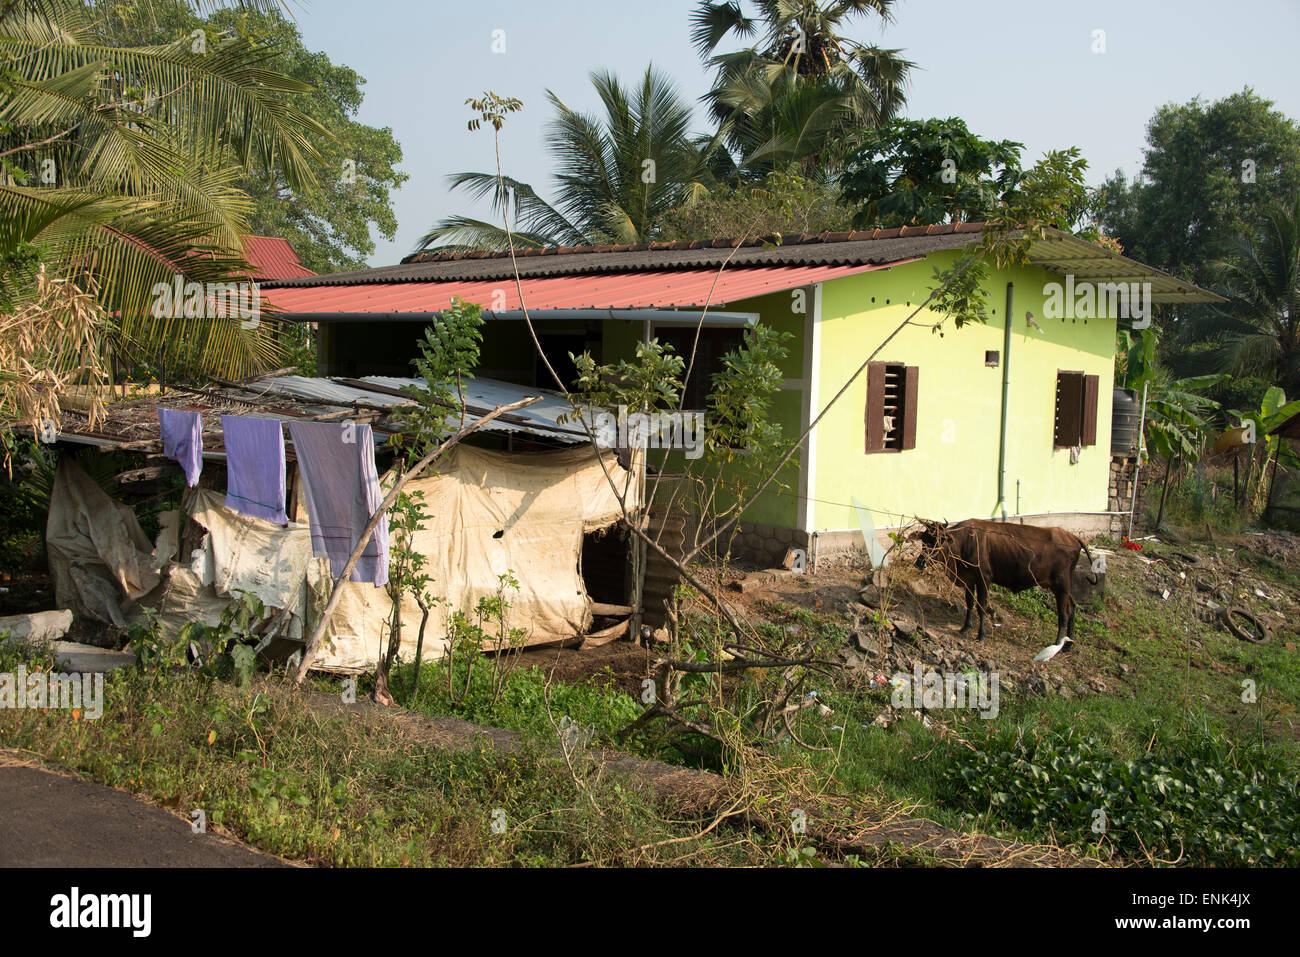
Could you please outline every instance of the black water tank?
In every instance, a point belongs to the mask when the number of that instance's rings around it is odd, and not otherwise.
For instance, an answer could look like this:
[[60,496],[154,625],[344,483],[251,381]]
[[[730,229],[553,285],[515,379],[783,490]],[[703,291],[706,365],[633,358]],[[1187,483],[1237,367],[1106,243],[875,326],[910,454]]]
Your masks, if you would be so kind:
[[1113,394],[1111,445],[1111,455],[1135,455],[1138,445],[1141,414],[1140,402],[1135,391],[1115,387]]

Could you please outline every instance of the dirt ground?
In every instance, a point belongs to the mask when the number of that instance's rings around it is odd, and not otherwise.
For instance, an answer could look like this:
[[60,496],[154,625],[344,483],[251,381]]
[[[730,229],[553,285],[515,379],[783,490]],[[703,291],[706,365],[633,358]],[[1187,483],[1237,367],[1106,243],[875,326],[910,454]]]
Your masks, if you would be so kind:
[[[1172,529],[1129,549],[1102,541],[1092,544],[1092,554],[1104,554],[1108,575],[1095,594],[1079,594],[1078,620],[1103,625],[1102,634],[1083,636],[1046,666],[1033,661],[1035,654],[1056,640],[1057,624],[1052,596],[1038,588],[1014,597],[997,589],[991,597],[994,616],[983,642],[959,633],[965,613],[962,593],[935,568],[918,572],[907,555],[893,564],[885,590],[873,589],[862,562],[842,561],[813,575],[777,574],[765,579],[760,569],[731,570],[728,584],[745,578],[749,582],[743,594],[728,586],[724,592],[741,619],[779,621],[797,607],[844,625],[851,636],[840,657],[849,669],[887,678],[900,671],[910,673],[918,664],[925,670],[999,672],[1003,691],[1059,694],[1068,698],[1097,693],[1131,694],[1126,650],[1105,633],[1128,627],[1135,602],[1148,603],[1153,610],[1218,622],[1215,607],[1236,606],[1252,613],[1269,629],[1271,640],[1292,649],[1300,640],[1300,592],[1278,581],[1278,572],[1300,571],[1300,538],[1283,532],[1251,532],[1191,540]],[[524,663],[536,664],[561,681],[610,680],[620,689],[636,695],[659,651],[619,640],[599,648],[531,651]],[[1225,666],[1197,652],[1198,641],[1191,641],[1190,667],[1221,670]],[[1262,564],[1274,572],[1265,576],[1254,569]]]
[[586,681],[608,684],[635,697],[641,695],[641,682],[650,672],[650,666],[658,655],[652,650],[630,641],[615,641],[598,647],[588,648],[538,649],[525,652],[520,662],[523,667],[539,667],[553,679],[570,683]]

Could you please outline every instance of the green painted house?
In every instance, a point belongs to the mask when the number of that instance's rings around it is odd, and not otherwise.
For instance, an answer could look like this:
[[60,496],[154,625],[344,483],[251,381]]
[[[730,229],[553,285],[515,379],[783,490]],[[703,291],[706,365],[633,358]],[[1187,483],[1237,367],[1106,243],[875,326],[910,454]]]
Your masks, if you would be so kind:
[[[1053,231],[1033,245],[1028,266],[991,271],[987,282],[988,322],[957,328],[924,308],[856,375],[865,362],[930,293],[936,267],[946,267],[981,236],[980,223],[787,237],[780,244],[724,241],[519,251],[515,260],[500,254],[417,254],[396,266],[285,281],[263,286],[263,295],[289,319],[317,324],[320,374],[354,380],[368,376],[407,376],[424,325],[455,296],[484,306],[488,320],[479,376],[527,386],[553,385],[522,318],[526,306],[543,350],[562,377],[573,371],[567,355],[588,350],[603,363],[631,357],[639,339],[658,336],[687,352],[703,314],[698,364],[709,374],[755,321],[793,335],[775,414],[792,440],[821,416],[798,455],[797,472],[785,487],[766,492],[746,515],[734,551],[770,563],[792,546],[806,549],[811,563],[862,546],[863,516],[882,534],[919,516],[952,520],[985,516],[1061,526],[1086,533],[1118,530],[1129,508],[1125,482],[1134,457],[1131,446],[1112,442],[1113,366],[1117,329],[1148,322],[1151,306],[1215,300],[1208,292],[1076,237]],[[701,408],[707,377],[694,376],[685,407]]]

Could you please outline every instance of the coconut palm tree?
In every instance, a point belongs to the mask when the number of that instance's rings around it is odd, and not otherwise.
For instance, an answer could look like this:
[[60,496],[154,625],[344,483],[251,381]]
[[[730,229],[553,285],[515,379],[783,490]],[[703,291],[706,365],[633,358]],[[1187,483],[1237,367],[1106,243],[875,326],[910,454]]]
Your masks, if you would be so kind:
[[1224,371],[1256,374],[1281,385],[1292,395],[1300,393],[1300,194],[1290,203],[1273,207],[1265,214],[1254,234],[1229,243],[1229,255],[1211,264],[1211,274],[1218,280],[1217,290],[1230,301],[1190,321],[1188,332],[1193,341],[1218,340],[1219,346],[1215,357]]
[[840,156],[847,119],[851,114],[850,99],[837,84],[823,79],[802,79],[789,67],[771,71],[755,67],[731,77],[726,84],[712,93],[714,105],[725,113],[720,132],[736,158],[736,180],[759,181],[775,170],[796,168],[806,178],[820,182],[828,180],[830,154]]
[[[549,203],[529,184],[489,172],[463,172],[449,177],[450,188],[490,202],[495,217],[508,212],[515,245],[536,246],[639,242],[652,238],[661,216],[706,194],[710,180],[710,156],[717,150],[717,139],[700,141],[690,135],[691,109],[669,79],[650,66],[634,89],[627,89],[610,72],[596,71],[590,76],[604,110],[600,117],[575,111],[549,90],[547,96],[556,114],[546,127],[546,144],[557,165],[555,200]],[[420,240],[417,249],[503,249],[508,246],[504,225],[458,214],[441,221]]]
[[[728,146],[741,153],[773,125],[774,101],[780,101],[806,82],[820,88],[819,102],[836,101],[837,125],[841,133],[855,126],[875,127],[891,120],[905,104],[905,87],[912,64],[897,51],[855,41],[842,33],[853,20],[873,14],[886,23],[893,22],[893,0],[754,0],[757,16],[748,17],[738,0],[702,0],[692,16],[692,40],[701,57],[716,68],[713,88],[705,97],[716,119],[726,127]],[[825,142],[807,157],[824,164],[841,158],[839,137],[824,137]],[[755,40],[751,45],[729,53],[716,53],[728,36]],[[742,94],[765,82],[776,88],[768,98]]]
[[[309,138],[329,135],[319,124],[286,103],[287,95],[306,91],[305,85],[266,68],[276,50],[241,39],[192,34],[167,45],[125,49],[104,39],[95,5],[77,0],[6,0],[0,9],[0,292],[13,305],[37,295],[37,268],[95,296],[107,322],[103,338],[124,361],[193,362],[198,370],[240,375],[262,368],[278,354],[274,336],[266,325],[233,319],[155,315],[158,284],[237,282],[250,273],[241,248],[250,201],[234,184],[253,164],[281,169],[297,189],[311,188],[318,156]],[[266,7],[266,0],[248,0],[251,6]]]

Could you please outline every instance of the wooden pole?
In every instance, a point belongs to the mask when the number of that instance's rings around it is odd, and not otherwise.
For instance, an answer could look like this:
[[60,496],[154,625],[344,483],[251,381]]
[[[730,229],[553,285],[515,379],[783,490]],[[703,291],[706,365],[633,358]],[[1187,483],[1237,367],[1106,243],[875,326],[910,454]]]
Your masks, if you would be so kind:
[[1143,399],[1140,420],[1138,442],[1134,470],[1127,538],[1131,540],[1133,532],[1136,502],[1139,486],[1139,478],[1143,455],[1146,451],[1145,440],[1145,416],[1147,405],[1149,383],[1144,383],[1143,392]]
[[501,415],[535,404],[541,400],[541,396],[533,396],[510,404],[499,406],[474,422],[465,426],[430,452],[399,478],[369,520],[341,573],[334,583],[327,603],[304,651],[294,680],[299,685],[304,680],[333,614],[342,596],[342,584],[348,580],[380,521],[407,483],[418,475],[431,463],[467,436]]

